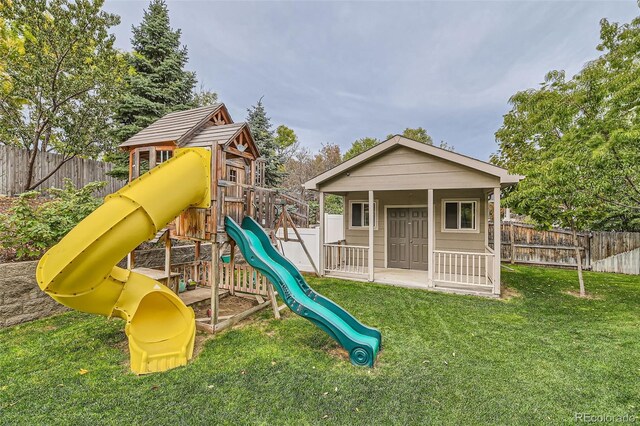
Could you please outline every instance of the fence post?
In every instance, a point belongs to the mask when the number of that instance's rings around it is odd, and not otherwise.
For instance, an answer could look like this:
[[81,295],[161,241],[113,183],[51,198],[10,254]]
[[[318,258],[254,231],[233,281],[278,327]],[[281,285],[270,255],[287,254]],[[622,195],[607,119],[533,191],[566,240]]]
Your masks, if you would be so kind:
[[591,250],[592,234],[593,233],[589,232],[587,238],[586,257],[586,263],[585,268],[591,269]]
[[515,263],[515,235],[514,224],[512,220],[510,222],[510,240],[511,248],[510,259],[510,263],[513,264]]

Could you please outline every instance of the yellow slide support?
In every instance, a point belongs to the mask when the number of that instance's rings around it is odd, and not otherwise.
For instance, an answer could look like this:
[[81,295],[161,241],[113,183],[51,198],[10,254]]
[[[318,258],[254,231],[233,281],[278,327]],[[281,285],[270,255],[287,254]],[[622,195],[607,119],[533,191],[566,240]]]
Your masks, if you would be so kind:
[[115,193],[106,197],[102,205],[82,221],[42,257],[37,268],[36,277],[40,288],[60,303],[78,311],[120,317],[126,321],[125,332],[128,337],[132,371],[137,374],[163,371],[186,364],[193,354],[195,331],[194,313],[175,294],[154,279],[114,266],[142,242],[151,238],[187,207],[210,207],[210,174],[211,152],[203,148],[187,148],[176,150],[173,158],[161,164]]

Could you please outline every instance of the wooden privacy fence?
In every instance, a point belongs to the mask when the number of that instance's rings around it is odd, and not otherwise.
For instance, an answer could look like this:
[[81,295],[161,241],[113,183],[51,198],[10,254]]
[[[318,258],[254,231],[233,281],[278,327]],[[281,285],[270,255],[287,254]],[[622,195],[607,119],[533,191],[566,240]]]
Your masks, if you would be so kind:
[[[563,229],[538,230],[532,225],[513,221],[504,221],[501,225],[501,260],[505,262],[577,268],[572,231]],[[582,260],[583,268],[603,272],[614,272],[630,274],[640,274],[640,233],[626,232],[577,232]],[[488,240],[492,246],[494,226],[490,222]]]
[[[115,168],[112,164],[99,161],[75,157],[65,163],[48,179],[36,189],[41,190],[51,188],[63,188],[64,178],[70,179],[76,187],[81,187],[91,182],[98,181],[104,181],[108,184],[98,192],[98,196],[105,196],[116,191],[124,186],[125,182],[106,175]],[[23,192],[28,177],[27,168],[29,153],[24,149],[0,144],[0,195],[15,195]],[[36,156],[34,167],[34,176],[36,181],[50,173],[63,159],[62,155],[53,153],[39,152]]]
[[591,235],[590,247],[591,253],[591,269],[600,272],[613,272],[629,274],[640,275],[640,233],[622,232],[593,232]]

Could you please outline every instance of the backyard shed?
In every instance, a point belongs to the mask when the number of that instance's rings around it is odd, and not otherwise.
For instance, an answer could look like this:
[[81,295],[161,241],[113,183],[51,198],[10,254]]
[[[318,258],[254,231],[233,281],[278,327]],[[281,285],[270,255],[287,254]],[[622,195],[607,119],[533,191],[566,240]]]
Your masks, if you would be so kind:
[[[500,221],[500,198],[501,188],[517,183],[521,177],[509,174],[505,169],[461,154],[411,140],[401,136],[395,136],[305,183],[305,188],[319,192],[320,218],[324,217],[324,197],[328,194],[342,196],[344,201],[344,241],[323,241],[324,231],[320,230],[320,274],[366,279],[379,282],[473,294],[500,295],[500,259],[493,252],[500,253],[500,233],[489,240],[488,227],[490,203],[495,219]],[[320,228],[326,226],[321,219]]]

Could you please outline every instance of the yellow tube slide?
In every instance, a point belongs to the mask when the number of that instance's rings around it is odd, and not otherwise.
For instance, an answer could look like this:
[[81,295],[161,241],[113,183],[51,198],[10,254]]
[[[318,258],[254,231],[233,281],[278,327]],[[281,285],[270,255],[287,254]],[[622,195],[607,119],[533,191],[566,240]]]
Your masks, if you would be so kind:
[[153,279],[115,266],[122,259],[142,242],[151,238],[187,207],[210,207],[210,174],[211,152],[203,148],[176,149],[173,158],[161,164],[115,193],[105,197],[105,203],[82,221],[42,257],[37,268],[36,277],[40,288],[58,302],[75,310],[109,316],[118,316],[126,321],[125,332],[128,337],[132,371],[137,374],[163,371],[186,364],[192,356],[195,336],[195,320],[193,310],[189,308],[170,290]]

